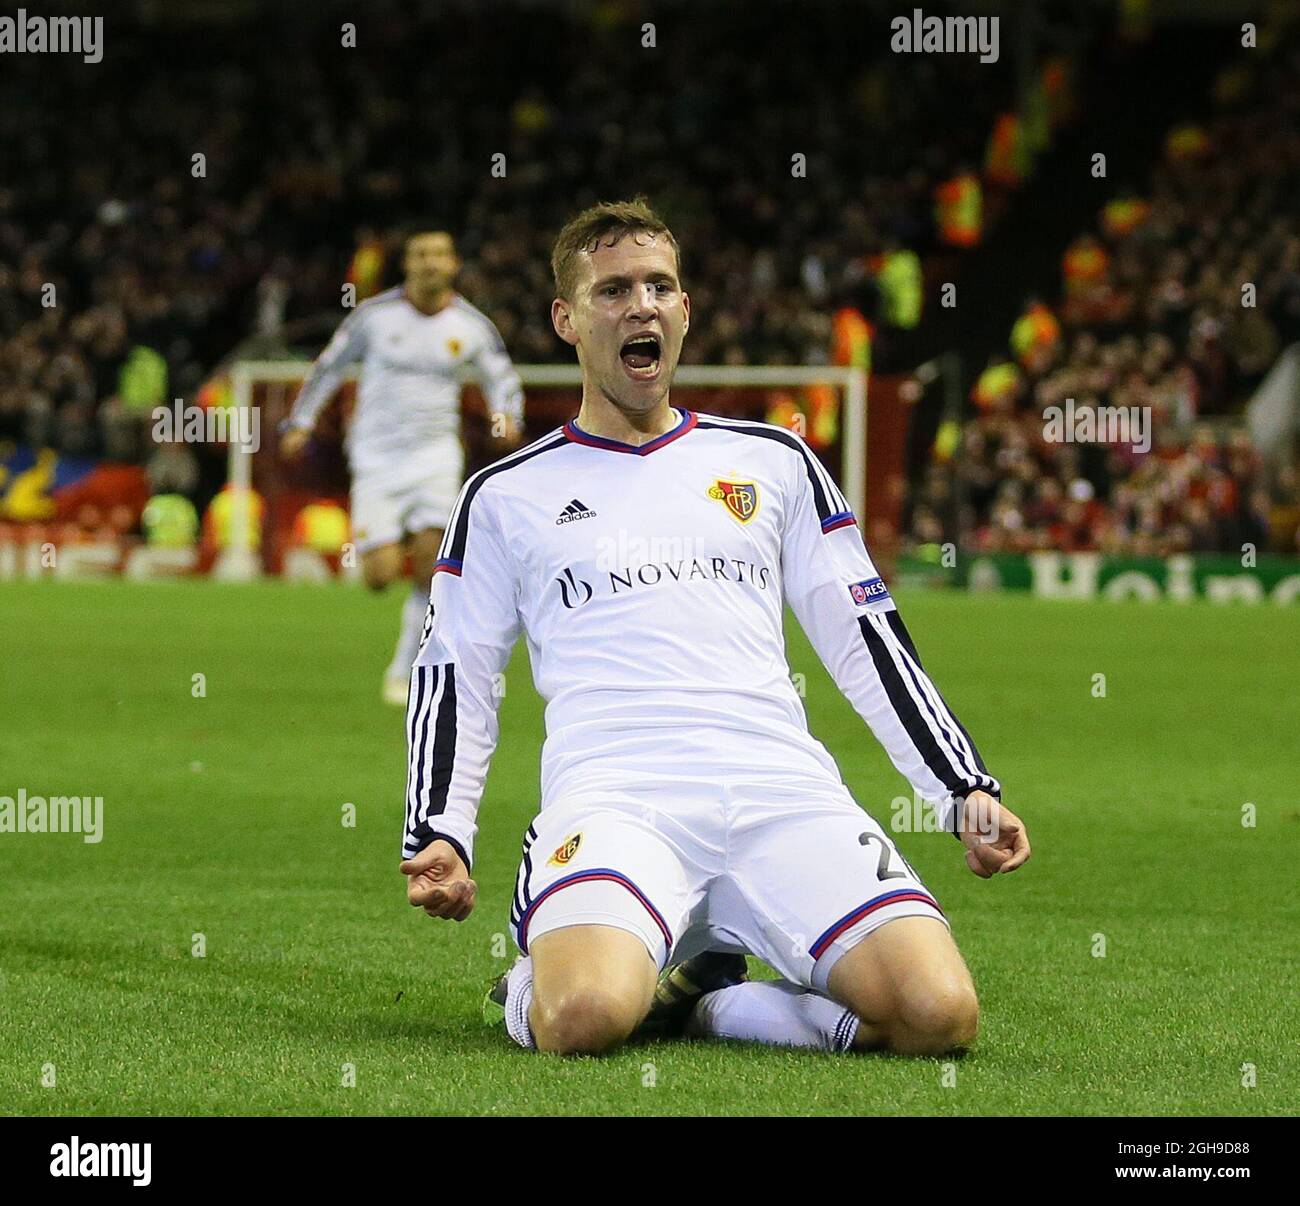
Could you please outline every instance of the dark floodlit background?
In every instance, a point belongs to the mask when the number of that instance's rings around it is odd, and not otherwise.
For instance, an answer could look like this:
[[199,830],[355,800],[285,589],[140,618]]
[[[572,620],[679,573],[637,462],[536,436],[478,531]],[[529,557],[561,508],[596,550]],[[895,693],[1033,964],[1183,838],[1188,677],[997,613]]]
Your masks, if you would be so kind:
[[[1092,550],[1146,557],[1188,552],[1296,553],[1300,513],[1295,442],[1300,321],[1300,36],[1293,4],[1131,2],[923,5],[925,13],[1001,16],[998,56],[894,53],[889,20],[915,6],[878,3],[396,2],[392,3],[142,2],[108,6],[102,63],[49,55],[8,55],[0,78],[0,530],[15,541],[42,524],[58,538],[161,539],[151,496],[185,499],[201,517],[227,481],[224,448],[155,443],[148,414],[161,401],[220,405],[233,361],[315,354],[340,320],[343,282],[363,297],[399,279],[398,231],[411,220],[453,229],[465,258],[461,290],[496,321],[517,363],[571,362],[548,323],[550,241],[567,214],[594,200],[646,193],[677,230],[695,313],[685,362],[733,365],[871,364],[870,538],[880,557],[939,562],[946,543],[971,551]],[[1145,408],[1152,447],[1046,442],[1042,411],[1065,402]],[[337,454],[324,439],[312,488],[343,501]],[[747,398],[749,410],[786,420],[802,398]],[[842,428],[817,437],[830,465],[840,464]],[[529,433],[548,430],[558,415],[538,397]],[[1258,23],[1258,46],[1242,48],[1244,20]]]

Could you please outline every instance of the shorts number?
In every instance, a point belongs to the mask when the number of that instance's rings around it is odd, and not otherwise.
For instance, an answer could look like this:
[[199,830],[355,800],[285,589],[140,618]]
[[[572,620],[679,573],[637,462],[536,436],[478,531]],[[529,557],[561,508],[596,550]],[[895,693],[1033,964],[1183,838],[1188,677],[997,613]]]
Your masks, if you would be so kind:
[[[860,844],[867,847],[874,843],[880,846],[879,860],[876,874],[879,881],[910,877],[919,882],[918,876],[902,854],[874,833],[866,832],[859,837]],[[907,871],[891,870],[890,865],[892,855],[896,855]]]

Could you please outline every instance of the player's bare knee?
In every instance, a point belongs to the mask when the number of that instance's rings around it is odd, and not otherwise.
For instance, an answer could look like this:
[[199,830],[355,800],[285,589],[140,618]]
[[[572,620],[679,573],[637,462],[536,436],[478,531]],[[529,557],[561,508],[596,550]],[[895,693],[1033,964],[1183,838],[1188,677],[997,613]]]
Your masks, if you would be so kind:
[[561,1054],[599,1054],[619,1044],[630,1035],[638,1020],[626,1002],[602,988],[588,987],[568,991],[553,1003],[535,999],[533,1014],[530,1020],[539,1049]]
[[944,987],[916,994],[910,998],[898,1021],[898,1046],[913,1054],[942,1055],[969,1046],[975,1039],[978,1027],[978,1000],[972,988],[963,985]]

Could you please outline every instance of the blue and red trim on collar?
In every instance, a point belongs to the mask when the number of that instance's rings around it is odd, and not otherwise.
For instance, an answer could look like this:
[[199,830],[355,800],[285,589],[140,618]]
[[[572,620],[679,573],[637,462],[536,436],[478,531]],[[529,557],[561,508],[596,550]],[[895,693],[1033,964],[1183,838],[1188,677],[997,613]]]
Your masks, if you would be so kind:
[[606,450],[643,456],[655,451],[680,438],[696,426],[699,417],[693,411],[681,410],[682,418],[674,428],[641,445],[633,445],[625,442],[589,434],[578,427],[575,420],[570,420],[564,424],[563,430],[567,438],[573,442]]

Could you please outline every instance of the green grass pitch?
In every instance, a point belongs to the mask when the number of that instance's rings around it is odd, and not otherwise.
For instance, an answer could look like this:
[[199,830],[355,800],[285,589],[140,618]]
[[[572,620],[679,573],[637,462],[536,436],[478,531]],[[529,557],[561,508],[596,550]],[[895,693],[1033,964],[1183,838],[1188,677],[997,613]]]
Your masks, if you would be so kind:
[[[0,834],[0,1113],[63,1114],[1143,1114],[1286,1114],[1299,1105],[1296,865],[1300,842],[1296,756],[1300,717],[1300,629],[1294,609],[1044,602],[1022,597],[904,596],[901,607],[928,666],[1028,825],[1036,855],[1020,873],[985,883],[965,870],[958,843],[943,834],[902,834],[899,845],[946,907],[982,997],[978,1047],[951,1072],[941,1060],[849,1057],[683,1042],[634,1045],[600,1060],[527,1056],[478,1018],[485,983],[505,965],[507,908],[522,832],[536,807],[541,714],[521,647],[508,675],[500,744],[480,817],[478,909],[463,926],[431,921],[406,906],[397,866],[404,768],[402,716],[377,697],[400,598],[285,584],[0,584],[0,793],[103,795],[106,825],[98,846],[73,835]],[[811,726],[836,757],[854,794],[888,826],[890,800],[907,789],[791,624],[791,667],[804,674]],[[193,934],[205,935],[206,956],[192,955]],[[206,676],[206,696],[193,696],[193,675]]]

